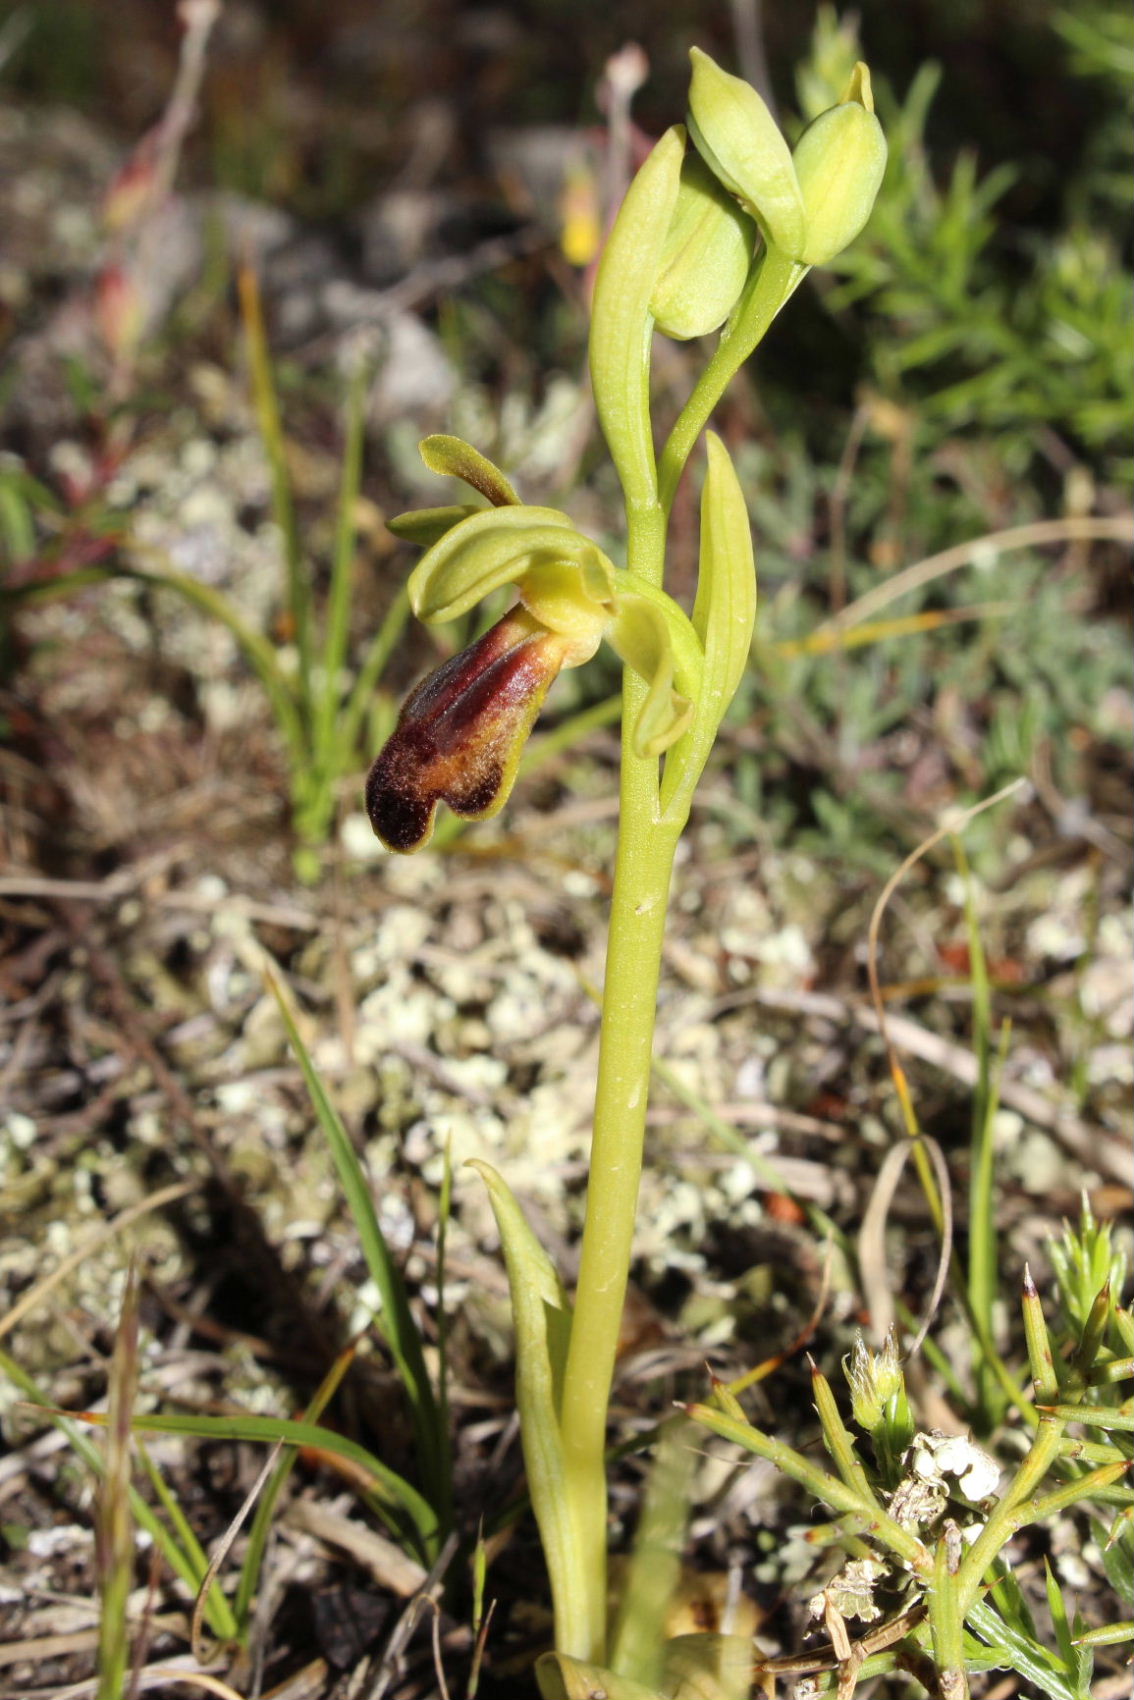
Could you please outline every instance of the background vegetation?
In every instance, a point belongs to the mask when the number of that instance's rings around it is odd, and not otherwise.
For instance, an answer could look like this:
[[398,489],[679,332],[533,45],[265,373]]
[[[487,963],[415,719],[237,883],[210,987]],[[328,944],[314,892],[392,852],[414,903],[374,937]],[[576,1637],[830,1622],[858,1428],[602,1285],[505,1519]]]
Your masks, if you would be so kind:
[[[244,1649],[212,1667],[239,1691],[419,1693],[436,1685],[430,1618],[405,1609],[437,1556],[438,1660],[455,1692],[523,1684],[546,1631],[529,1526],[492,1520],[523,1491],[510,1407],[509,1325],[486,1206],[453,1165],[471,1155],[500,1164],[567,1268],[577,1231],[612,814],[611,674],[598,667],[562,679],[508,814],[405,865],[378,855],[361,814],[360,775],[437,640],[397,623],[408,558],[383,521],[436,496],[414,447],[425,429],[457,430],[504,465],[528,501],[557,501],[600,537],[615,511],[584,384],[586,230],[609,166],[600,85],[609,55],[638,40],[651,67],[632,114],[649,136],[678,116],[690,43],[766,81],[789,128],[841,87],[854,27],[810,6],[540,2],[506,9],[352,0],[229,1],[214,34],[173,192],[127,242],[106,228],[106,192],[169,98],[180,46],[174,10],[128,0],[26,0],[0,7],[0,723],[0,1219],[0,1275],[12,1304],[0,1482],[2,1693],[61,1692],[123,1656],[97,1639],[90,1475],[26,1405],[119,1406],[229,1421],[206,1442],[155,1436],[133,1514],[165,1562],[100,1524],[100,1586],[128,1601],[132,1655],[158,1669],[186,1656],[191,1589],[265,1459],[254,1418],[321,1420],[366,1455],[362,1481],[320,1443],[288,1458],[248,1557],[246,1529],[208,1610],[211,1634]],[[771,1358],[804,1335],[829,1378],[878,1303],[855,1236],[901,1119],[865,998],[867,923],[883,882],[944,818],[1022,776],[1029,784],[911,869],[883,926],[881,976],[923,1128],[938,1137],[953,1177],[962,1260],[974,1220],[992,1236],[984,1321],[1016,1377],[1029,1379],[1017,1297],[1025,1261],[1044,1292],[1061,1218],[1129,1214],[1130,522],[1132,325],[1128,196],[1134,34],[1118,3],[865,3],[857,19],[892,157],[876,216],[839,270],[805,287],[717,418],[743,477],[757,541],[763,607],[754,664],[701,797],[678,889],[658,1048],[663,1065],[620,1399],[621,1437],[645,1433],[672,1402]],[[826,1579],[795,1490],[705,1440],[689,1554],[691,1611],[708,1617],[733,1590],[769,1653],[807,1646],[807,1600]],[[1045,1562],[1089,1628],[1126,1616],[1097,1519],[1075,1511],[1022,1534],[1010,1555],[1022,1602],[1074,1692],[1124,1693],[1118,1652],[1075,1676]],[[982,1375],[954,1292],[909,1383],[920,1423],[966,1422],[1005,1464],[1020,1456],[1020,1423]],[[899,1304],[917,1314],[933,1285],[934,1223],[912,1180],[893,1197],[883,1260]],[[804,1450],[818,1441],[809,1376],[797,1352],[779,1364],[754,1420]],[[423,1458],[413,1316],[432,1378],[447,1357],[455,1458]],[[375,1462],[416,1492],[452,1464],[461,1544],[431,1548],[419,1502],[372,1473]],[[348,1149],[370,1165],[378,1234],[342,1204]],[[1053,1665],[981,1677],[989,1694],[1056,1692]],[[315,1112],[287,1039],[290,1021],[337,1105]],[[677,509],[676,593],[696,558],[694,490]],[[629,1537],[642,1497],[639,1463],[619,1471],[617,1525]],[[660,408],[680,406],[689,366],[675,347],[659,368]],[[981,1150],[995,1153],[983,1217],[963,1205]],[[469,1561],[482,1513],[488,1519],[487,1584]],[[121,1316],[131,1247],[144,1274],[136,1297]],[[820,1210],[840,1247],[826,1276]],[[157,1193],[158,1209],[100,1234]]]

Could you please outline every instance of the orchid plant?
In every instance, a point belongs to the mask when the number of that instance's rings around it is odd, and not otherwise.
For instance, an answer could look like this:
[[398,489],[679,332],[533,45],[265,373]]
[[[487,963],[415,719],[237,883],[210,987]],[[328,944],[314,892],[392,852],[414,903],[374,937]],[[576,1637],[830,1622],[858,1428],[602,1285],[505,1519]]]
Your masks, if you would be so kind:
[[[633,1648],[642,1637],[618,1635],[608,1648],[606,1432],[608,1403],[632,1249],[666,908],[675,854],[702,771],[748,660],[757,605],[753,549],[744,495],[723,442],[709,431],[700,511],[699,577],[691,617],[664,589],[667,523],[679,480],[719,398],[812,265],[826,264],[857,235],[870,213],[887,158],[865,64],[857,65],[843,99],[812,122],[792,150],[757,91],[694,49],[688,123],[664,133],[630,187],[605,245],[594,290],[589,356],[596,410],[626,498],[626,565],[616,565],[559,510],[523,505],[501,470],[459,439],[434,435],[421,448],[431,470],[460,478],[486,503],[418,511],[393,522],[397,534],[427,547],[408,584],[411,607],[425,622],[451,621],[503,586],[514,586],[518,601],[488,632],[417,686],[369,775],[366,803],[374,830],[391,851],[410,852],[428,843],[439,802],[472,820],[496,814],[508,798],[523,744],[557,673],[587,663],[605,639],[624,663],[620,823],[612,900],[585,1230],[574,1304],[500,1175],[480,1163],[501,1232],[516,1325],[517,1395],[529,1489],[551,1578],[557,1663],[540,1673],[546,1694],[557,1693],[573,1660],[633,1683],[649,1679]],[[649,410],[651,349],[655,331],[680,340],[720,335],[659,456]]]

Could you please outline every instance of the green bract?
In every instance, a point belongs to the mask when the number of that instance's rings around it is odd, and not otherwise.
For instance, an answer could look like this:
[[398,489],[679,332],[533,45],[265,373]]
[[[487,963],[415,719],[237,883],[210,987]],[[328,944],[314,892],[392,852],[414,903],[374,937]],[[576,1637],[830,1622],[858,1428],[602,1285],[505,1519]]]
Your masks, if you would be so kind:
[[870,98],[869,76],[865,66],[859,66],[850,86],[865,99],[853,98],[821,114],[806,128],[795,149],[794,162],[806,211],[806,239],[801,259],[808,265],[826,265],[858,235],[868,219],[883,178],[888,150],[879,122],[865,102]]
[[688,125],[694,143],[714,174],[758,222],[768,241],[794,260],[802,257],[805,239],[805,213],[803,199],[788,145],[764,101],[750,84],[722,70],[708,55],[693,47]]
[[755,245],[756,227],[696,153],[689,153],[683,161],[679,191],[662,258],[662,267],[649,304],[659,330],[681,341],[713,332],[722,324],[737,301],[747,277]]
[[632,183],[605,244],[595,283],[590,338],[590,365],[597,413],[629,504],[646,507],[656,499],[656,467],[649,413],[649,362],[653,325],[651,301],[661,270],[679,191],[686,132],[678,125],[664,133]]
[[749,658],[756,609],[756,573],[746,503],[729,455],[720,439],[712,432],[707,434],[708,469],[702,493],[700,551],[697,594],[691,623],[704,655],[700,689],[697,696],[696,713],[687,736],[673,751],[665,776],[663,797],[669,809],[686,810]]

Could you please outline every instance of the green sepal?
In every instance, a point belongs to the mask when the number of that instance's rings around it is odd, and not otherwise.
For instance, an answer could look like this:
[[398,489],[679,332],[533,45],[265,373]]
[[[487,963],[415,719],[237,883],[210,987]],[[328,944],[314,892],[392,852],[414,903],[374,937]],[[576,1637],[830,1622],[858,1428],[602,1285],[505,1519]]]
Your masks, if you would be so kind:
[[[857,99],[849,100],[819,115],[800,136],[793,158],[806,210],[806,237],[801,261],[809,265],[824,265],[842,252],[862,230],[868,220],[884,176],[888,148],[876,115]],[[852,86],[869,97],[869,74],[852,79]]]
[[407,588],[413,613],[429,624],[458,618],[497,588],[516,582],[533,567],[567,561],[581,564],[597,600],[612,580],[614,570],[594,544],[580,534],[566,514],[552,509],[521,506],[478,510],[447,532],[426,554],[411,573]]
[[688,152],[683,162],[678,196],[650,306],[659,331],[679,341],[710,334],[724,322],[741,294],[752,262],[757,236],[756,226],[696,152]]
[[559,1408],[571,1326],[571,1312],[568,1297],[552,1262],[534,1234],[511,1191],[497,1171],[479,1159],[469,1162],[485,1182],[502,1243],[512,1303],[516,1357],[516,1394],[528,1488],[555,1597],[579,1575],[582,1561],[571,1517],[559,1416]]
[[653,320],[649,306],[660,272],[677,198],[686,137],[683,128],[675,125],[662,136],[632,182],[604,247],[594,287],[590,341],[590,366],[597,414],[629,506],[648,506],[657,500],[656,466],[649,410],[649,375]]
[[418,449],[426,466],[439,475],[459,478],[483,495],[494,507],[520,505],[520,498],[509,481],[496,465],[464,440],[448,434],[433,434],[422,439]]
[[407,511],[394,517],[387,522],[387,529],[398,538],[428,549],[460,522],[475,513],[483,510],[470,504]]
[[673,599],[630,572],[619,572],[614,618],[605,635],[619,657],[648,684],[648,693],[631,732],[635,754],[644,757],[658,757],[675,743],[689,727],[702,689],[703,661],[700,643],[688,618]]
[[689,132],[698,150],[714,174],[759,224],[769,242],[789,257],[799,261],[803,251],[806,226],[804,204],[788,144],[763,99],[747,82],[726,72],[699,48],[691,49],[692,71],[689,101]]

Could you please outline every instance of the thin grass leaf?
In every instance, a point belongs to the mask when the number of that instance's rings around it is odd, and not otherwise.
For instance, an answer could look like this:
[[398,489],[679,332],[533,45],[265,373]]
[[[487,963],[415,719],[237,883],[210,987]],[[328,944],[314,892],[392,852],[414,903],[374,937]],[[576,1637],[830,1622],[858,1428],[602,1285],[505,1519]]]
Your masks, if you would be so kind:
[[96,1490],[95,1521],[96,1567],[100,1605],[97,1660],[98,1677],[97,1700],[120,1700],[130,1659],[130,1642],[127,1612],[133,1577],[134,1531],[130,1503],[131,1469],[131,1417],[137,1393],[138,1371],[138,1302],[136,1272],[131,1265],[121,1307],[109,1377],[105,1456],[105,1466]]
[[[67,1439],[72,1449],[97,1479],[101,1476],[105,1466],[101,1451],[77,1421],[58,1411],[41,1391],[33,1379],[6,1353],[0,1350],[0,1369]],[[149,1535],[174,1574],[195,1593],[203,1575],[205,1562],[198,1568],[188,1550],[181,1547],[160,1519],[135,1488],[130,1487],[130,1510],[136,1524]],[[214,1619],[210,1622],[219,1640],[235,1640],[236,1626],[226,1599],[216,1595]]]
[[451,1139],[447,1137],[444,1148],[442,1180],[438,1202],[438,1214],[436,1260],[438,1381],[438,1400],[439,1420],[445,1434],[451,1434],[449,1390],[448,1325],[445,1297],[447,1233],[452,1211],[452,1191],[453,1181]]
[[197,1593],[208,1570],[208,1556],[191,1525],[178,1499],[162,1474],[149,1449],[139,1435],[134,1436],[139,1457],[157,1501],[163,1510],[171,1528],[184,1553],[193,1577],[193,1594]]
[[1084,1687],[1084,1658],[1074,1644],[1071,1623],[1063,1596],[1048,1559],[1045,1554],[1044,1563],[1046,1596],[1059,1651],[1064,1663],[1078,1686]]
[[450,1435],[442,1422],[403,1281],[378,1222],[369,1184],[352,1142],[313,1065],[290,1010],[274,978],[268,980],[305,1081],[311,1102],[327,1141],[357,1231],[367,1267],[382,1300],[381,1328],[400,1374],[411,1407],[420,1466],[427,1495],[436,1514],[431,1539],[436,1538],[439,1527],[447,1531],[452,1511]]
[[347,653],[352,595],[352,578],[357,532],[357,512],[365,436],[365,401],[369,372],[362,362],[350,380],[347,397],[346,432],[327,607],[320,693],[315,712],[314,750],[324,787],[330,784],[335,765],[332,756],[338,722],[340,679]]
[[[242,1632],[247,1629],[275,1507],[298,1458],[296,1448],[288,1448],[281,1456],[257,1505],[249,1530],[248,1543],[233,1601],[233,1611]],[[335,1393],[355,1357],[353,1344],[339,1355],[305,1409],[303,1421],[316,1423]]]
[[974,1344],[980,1348],[974,1367],[979,1409],[986,1425],[991,1427],[1002,1414],[1003,1401],[994,1397],[994,1381],[986,1358],[994,1339],[994,1308],[998,1287],[997,1235],[994,1181],[994,1121],[998,1098],[993,1079],[993,1053],[991,987],[977,912],[973,885],[963,844],[958,836],[953,839],[954,858],[964,883],[966,935],[969,952],[973,1042],[977,1063],[977,1080],[974,1087],[970,1152],[968,1287],[969,1307],[975,1327]]
[[305,725],[310,726],[313,639],[309,584],[303,569],[301,549],[285,445],[257,275],[249,264],[239,267],[237,281],[255,410],[269,465],[273,514],[282,537],[285,557],[287,600],[300,662],[300,697]]
[[408,589],[404,584],[396,593],[376,634],[369,644],[340,721],[339,738],[345,761],[355,759],[354,753],[358,748],[363,723],[375,691],[407,622],[410,611]]
[[[255,1442],[281,1443],[344,1459],[367,1479],[385,1520],[403,1539],[409,1532],[420,1554],[428,1555],[437,1545],[437,1518],[431,1506],[410,1484],[359,1444],[327,1428],[293,1419],[249,1415],[211,1416],[196,1413],[150,1414],[133,1419],[132,1428],[135,1433],[172,1433],[206,1439],[245,1440]],[[103,1414],[95,1412],[71,1413],[80,1420],[100,1425],[106,1421]]]
[[1102,1406],[1086,1404],[1057,1404],[1041,1407],[1044,1413],[1064,1421],[1077,1422],[1115,1432],[1134,1432],[1134,1411],[1127,1409],[1120,1410]]
[[228,597],[200,580],[163,566],[153,570],[124,566],[108,576],[123,577],[175,592],[192,605],[221,624],[229,631],[264,686],[276,724],[287,745],[292,770],[305,771],[308,764],[308,745],[302,715],[290,683],[279,664],[275,649],[264,636],[246,623]]
[[1054,1700],[1089,1700],[1065,1671],[1060,1661],[1037,1641],[1010,1628],[986,1601],[978,1601],[969,1606],[966,1623],[996,1656],[996,1668],[1012,1669]]
[[1075,1634],[1074,1643],[1076,1647],[1120,1646],[1134,1641],[1134,1621],[1123,1621]]

